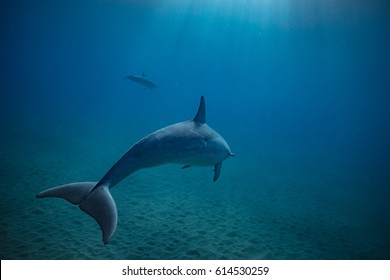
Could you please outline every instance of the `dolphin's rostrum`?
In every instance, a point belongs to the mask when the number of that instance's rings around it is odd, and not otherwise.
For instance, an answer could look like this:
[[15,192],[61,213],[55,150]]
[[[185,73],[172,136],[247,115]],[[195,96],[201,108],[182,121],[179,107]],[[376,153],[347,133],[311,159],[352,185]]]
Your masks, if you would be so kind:
[[110,241],[115,231],[117,223],[117,212],[116,205],[109,191],[114,186],[131,174],[140,169],[156,166],[168,163],[177,163],[182,164],[186,167],[193,166],[215,166],[214,181],[218,179],[221,169],[221,165],[224,160],[233,154],[224,138],[206,124],[205,109],[205,102],[202,95],[200,105],[197,113],[193,120],[186,121],[165,127],[154,132],[143,138],[131,147],[129,151],[120,158],[103,177],[99,182],[80,182],[63,185],[48,189],[38,194],[37,198],[52,197],[57,197],[65,199],[74,204],[79,206],[79,208],[91,216],[97,221],[101,228],[103,236],[103,241],[105,244]]

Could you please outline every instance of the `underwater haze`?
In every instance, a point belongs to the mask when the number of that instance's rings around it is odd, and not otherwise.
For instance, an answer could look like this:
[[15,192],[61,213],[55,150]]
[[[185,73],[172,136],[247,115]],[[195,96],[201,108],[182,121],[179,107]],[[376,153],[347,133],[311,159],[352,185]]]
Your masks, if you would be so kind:
[[[195,0],[29,1],[3,1],[0,5],[0,241],[0,259],[390,259],[390,11],[388,1],[289,0]],[[109,244],[103,245],[100,228],[96,221],[65,200],[54,198],[36,199],[36,194],[50,187],[80,181],[98,181],[131,146],[147,134],[171,124],[191,119],[195,116],[201,95],[206,99],[206,122],[224,137],[235,156],[224,161],[219,179],[213,183],[214,167],[194,167],[182,169],[180,165],[165,165],[138,171],[110,190],[119,211],[117,230]],[[151,90],[125,77],[143,74],[158,87]]]

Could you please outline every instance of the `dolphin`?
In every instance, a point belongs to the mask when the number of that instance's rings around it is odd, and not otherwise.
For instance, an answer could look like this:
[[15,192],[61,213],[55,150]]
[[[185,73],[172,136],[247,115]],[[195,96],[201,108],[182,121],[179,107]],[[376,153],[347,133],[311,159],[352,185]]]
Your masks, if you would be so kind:
[[157,88],[157,85],[151,81],[147,78],[146,77],[145,73],[142,73],[142,75],[130,75],[126,77],[128,79],[138,84],[142,85],[146,88],[152,89]]
[[200,100],[200,104],[197,113],[193,119],[168,126],[160,129],[146,136],[133,145],[111,168],[98,182],[80,182],[57,186],[43,191],[36,195],[37,198],[54,197],[62,198],[78,206],[82,210],[94,218],[101,227],[103,243],[106,244],[111,240],[117,225],[117,211],[115,202],[112,197],[109,190],[135,171],[160,165],[170,163],[176,163],[184,165],[183,168],[194,166],[214,166],[214,182],[219,178],[221,170],[222,162],[229,157],[234,155],[231,151],[229,146],[222,136],[206,124],[205,103],[203,95]]

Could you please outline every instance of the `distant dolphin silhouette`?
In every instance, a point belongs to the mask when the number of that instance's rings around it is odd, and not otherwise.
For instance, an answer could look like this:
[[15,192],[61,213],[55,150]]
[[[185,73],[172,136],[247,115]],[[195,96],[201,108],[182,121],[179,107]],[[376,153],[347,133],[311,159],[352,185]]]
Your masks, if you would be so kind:
[[142,73],[142,76],[138,75],[130,75],[126,77],[128,79],[134,82],[152,90],[152,89],[157,88],[157,85],[148,79],[146,77],[145,73]]
[[227,158],[233,155],[227,143],[222,136],[206,124],[205,111],[205,103],[203,95],[200,101],[199,109],[194,119],[165,127],[154,132],[143,138],[131,147],[129,151],[120,158],[103,177],[99,182],[80,182],[63,185],[48,189],[38,194],[36,198],[53,197],[57,197],[65,199],[76,205],[82,210],[94,218],[100,226],[102,231],[104,244],[107,244],[111,239],[115,231],[117,223],[117,212],[116,205],[109,191],[114,186],[131,174],[140,169],[152,167],[168,163],[175,163],[184,164],[183,168],[191,166],[215,166],[214,173],[214,181],[217,180],[220,174],[222,162]]

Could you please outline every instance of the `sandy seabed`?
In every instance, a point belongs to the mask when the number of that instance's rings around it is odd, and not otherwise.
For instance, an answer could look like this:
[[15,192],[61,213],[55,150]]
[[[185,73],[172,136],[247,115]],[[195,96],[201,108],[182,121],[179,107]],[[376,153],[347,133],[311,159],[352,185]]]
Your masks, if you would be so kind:
[[72,137],[66,139],[55,135],[51,138],[37,137],[27,142],[21,136],[4,144],[1,153],[1,187],[0,254],[2,259],[390,259],[390,244],[387,238],[390,234],[387,206],[376,202],[364,186],[356,186],[342,174],[331,174],[325,170],[314,172],[299,168],[299,164],[288,166],[289,159],[271,160],[273,155],[268,156],[259,151],[246,155],[239,155],[224,162],[220,179],[213,184],[213,167],[203,168],[194,167],[181,170],[179,165],[167,165],[137,172],[113,188],[111,192],[116,202],[119,216],[117,229],[109,245],[102,245],[100,227],[93,219],[66,201],[54,198],[36,199],[35,195],[43,189],[70,182],[99,180],[121,154],[111,146],[102,145],[108,138],[98,143]]

